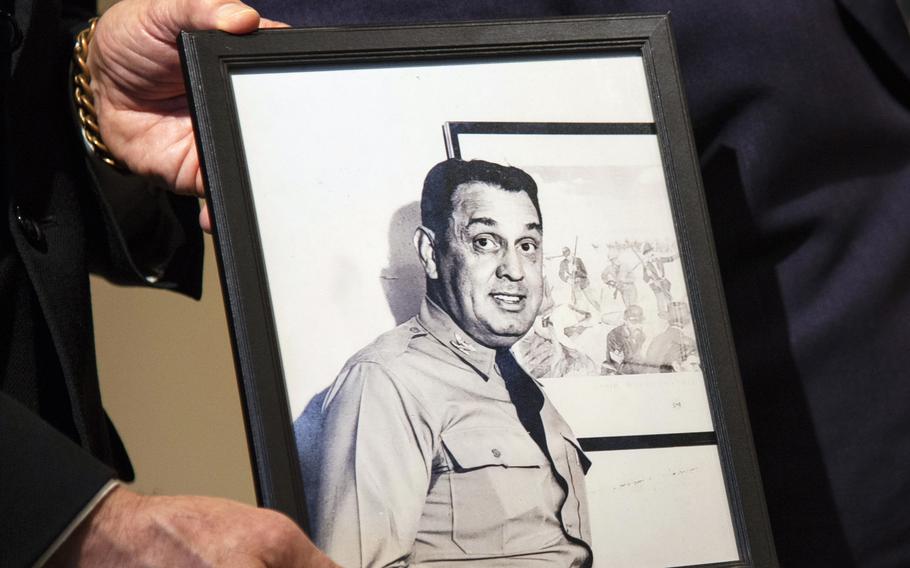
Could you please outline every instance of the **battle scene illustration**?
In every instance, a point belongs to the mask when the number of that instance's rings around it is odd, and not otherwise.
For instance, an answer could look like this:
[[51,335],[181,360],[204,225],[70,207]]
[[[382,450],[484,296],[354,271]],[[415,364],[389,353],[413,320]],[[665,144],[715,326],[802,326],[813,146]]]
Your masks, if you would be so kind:
[[554,254],[549,249],[544,256],[546,281],[545,299],[532,331],[513,349],[530,373],[538,378],[605,375],[625,375],[699,370],[699,359],[691,324],[691,317],[683,286],[678,281],[680,273],[678,252],[672,243],[629,240],[598,243],[579,243],[577,239]]

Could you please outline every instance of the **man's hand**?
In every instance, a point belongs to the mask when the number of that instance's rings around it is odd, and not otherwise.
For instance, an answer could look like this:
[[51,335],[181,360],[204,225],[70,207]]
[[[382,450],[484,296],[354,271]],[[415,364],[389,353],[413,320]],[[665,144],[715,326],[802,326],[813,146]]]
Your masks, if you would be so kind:
[[[202,196],[203,185],[176,42],[179,31],[215,29],[237,34],[249,33],[260,27],[278,27],[284,25],[260,18],[255,9],[233,0],[123,0],[110,8],[99,20],[89,50],[88,63],[98,120],[103,139],[115,157],[124,162],[133,173],[160,178],[175,192]],[[207,211],[203,210],[199,222],[207,231],[210,227]]]
[[336,566],[314,546],[299,528],[288,518],[274,511],[255,508],[228,500],[203,497],[144,497],[119,486],[102,501],[50,561],[49,566],[135,567],[219,566],[245,568],[285,567],[328,568]]

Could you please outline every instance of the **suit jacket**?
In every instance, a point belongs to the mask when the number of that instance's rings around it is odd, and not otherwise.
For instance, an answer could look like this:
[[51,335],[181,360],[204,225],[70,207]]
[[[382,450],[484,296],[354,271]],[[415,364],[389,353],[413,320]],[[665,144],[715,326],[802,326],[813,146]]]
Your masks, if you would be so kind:
[[94,13],[94,1],[4,0],[5,24],[22,32],[2,37],[0,69],[2,108],[0,168],[3,221],[0,225],[0,511],[0,566],[32,564],[112,475],[132,479],[130,462],[101,405],[94,353],[88,273],[91,268],[120,283],[149,285],[146,276],[157,276],[156,286],[174,289],[193,296],[200,294],[202,241],[197,226],[198,205],[194,199],[172,199],[143,180],[119,174],[99,162],[88,160],[71,114],[69,65],[74,33]]
[[910,232],[905,229],[910,193],[910,40],[894,0],[811,0],[799,2],[624,0],[523,0],[440,2],[421,0],[252,0],[265,15],[299,25],[327,25],[670,11],[696,140],[719,259],[777,549],[783,566],[910,566],[910,429],[907,324],[910,314]]

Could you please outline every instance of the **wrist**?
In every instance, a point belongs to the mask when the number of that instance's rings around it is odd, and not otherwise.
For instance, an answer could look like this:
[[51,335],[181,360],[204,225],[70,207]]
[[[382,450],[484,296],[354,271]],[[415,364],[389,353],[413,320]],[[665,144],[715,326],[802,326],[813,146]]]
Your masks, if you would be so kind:
[[88,151],[93,154],[106,164],[122,171],[128,171],[127,167],[121,160],[117,159],[103,140],[99,123],[92,83],[92,73],[90,69],[89,56],[93,41],[98,18],[91,18],[88,26],[77,34],[73,54],[73,95],[79,125]]
[[143,497],[119,485],[108,492],[98,504],[78,526],[47,562],[46,568],[77,566],[94,566],[117,565],[119,534],[123,529],[125,521],[135,516],[140,508]]

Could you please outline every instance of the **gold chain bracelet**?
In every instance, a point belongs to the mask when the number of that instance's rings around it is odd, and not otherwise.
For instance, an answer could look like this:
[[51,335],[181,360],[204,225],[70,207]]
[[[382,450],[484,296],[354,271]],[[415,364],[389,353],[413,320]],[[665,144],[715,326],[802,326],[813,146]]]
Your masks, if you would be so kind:
[[90,83],[91,77],[87,62],[90,47],[98,19],[96,16],[89,21],[89,26],[78,33],[75,44],[73,57],[76,71],[74,78],[74,98],[84,138],[97,157],[105,163],[120,170],[127,170],[126,165],[113,156],[110,150],[103,142],[94,105],[94,99]]

